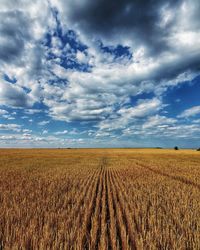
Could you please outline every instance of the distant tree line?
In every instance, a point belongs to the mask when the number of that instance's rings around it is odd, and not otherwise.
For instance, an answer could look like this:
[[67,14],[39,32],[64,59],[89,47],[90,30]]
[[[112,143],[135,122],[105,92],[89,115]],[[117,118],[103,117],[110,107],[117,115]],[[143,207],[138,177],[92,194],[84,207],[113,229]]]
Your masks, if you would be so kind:
[[[179,150],[178,146],[176,146],[175,145],[174,150]],[[195,149],[198,151],[200,151],[200,148]]]

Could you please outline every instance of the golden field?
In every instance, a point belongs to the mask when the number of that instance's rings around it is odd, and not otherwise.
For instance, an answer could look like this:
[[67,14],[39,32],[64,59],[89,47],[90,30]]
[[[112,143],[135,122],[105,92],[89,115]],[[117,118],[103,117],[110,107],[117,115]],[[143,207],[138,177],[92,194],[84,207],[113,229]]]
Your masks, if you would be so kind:
[[200,249],[200,152],[192,150],[137,149],[0,149],[0,249],[142,249]]

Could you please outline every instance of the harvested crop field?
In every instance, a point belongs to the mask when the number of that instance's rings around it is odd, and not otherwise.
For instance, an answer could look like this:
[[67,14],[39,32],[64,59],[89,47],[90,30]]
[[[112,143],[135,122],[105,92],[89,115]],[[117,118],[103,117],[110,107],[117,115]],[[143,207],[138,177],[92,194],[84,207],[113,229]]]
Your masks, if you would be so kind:
[[181,150],[177,151],[160,149],[0,149],[0,249],[7,249],[150,249],[200,249],[200,153],[193,150]]

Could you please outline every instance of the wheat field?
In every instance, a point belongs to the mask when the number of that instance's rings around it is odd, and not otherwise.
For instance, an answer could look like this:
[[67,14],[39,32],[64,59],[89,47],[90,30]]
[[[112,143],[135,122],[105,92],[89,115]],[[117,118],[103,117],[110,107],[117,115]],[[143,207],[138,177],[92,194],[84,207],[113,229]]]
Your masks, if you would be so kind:
[[181,150],[177,151],[160,149],[0,149],[0,249],[142,249],[200,249],[200,153],[193,150]]

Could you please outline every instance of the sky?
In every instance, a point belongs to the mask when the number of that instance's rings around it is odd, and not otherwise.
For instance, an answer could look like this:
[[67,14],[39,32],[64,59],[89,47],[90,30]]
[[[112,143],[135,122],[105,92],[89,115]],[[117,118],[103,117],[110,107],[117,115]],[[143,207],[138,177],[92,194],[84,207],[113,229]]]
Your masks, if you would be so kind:
[[0,147],[121,147],[172,147],[176,145],[183,148],[187,147],[200,148],[200,0],[194,0],[106,0],[0,0]]

